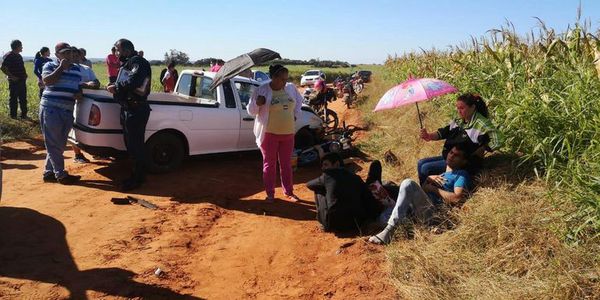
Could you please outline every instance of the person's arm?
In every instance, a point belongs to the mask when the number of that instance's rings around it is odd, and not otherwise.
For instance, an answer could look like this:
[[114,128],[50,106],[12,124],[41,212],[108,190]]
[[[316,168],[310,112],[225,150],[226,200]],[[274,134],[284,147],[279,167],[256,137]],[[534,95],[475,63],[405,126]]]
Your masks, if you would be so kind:
[[100,83],[95,74],[91,68],[83,70],[87,72],[90,80],[80,83],[80,87],[88,89],[99,89],[100,85]]
[[261,87],[257,87],[253,92],[247,107],[247,110],[248,114],[255,117],[259,114],[261,106],[265,104],[266,100],[265,96],[259,94],[262,89]]
[[425,128],[421,129],[420,137],[424,140],[427,141],[432,141],[439,140],[440,138],[440,134],[439,136],[438,132],[433,132],[429,133],[426,128]]
[[315,192],[319,192],[317,191],[323,192],[325,188],[325,184],[324,179],[325,174],[322,174],[322,175],[306,183],[306,187],[311,190]]
[[148,74],[147,70],[137,61],[131,61],[131,71],[129,76],[126,80],[115,83],[115,89],[117,93],[120,90],[130,90],[132,91],[140,87],[144,84],[144,81],[148,78],[150,74]]
[[34,73],[38,79],[38,81],[41,81],[42,79],[42,73],[41,75],[42,68],[42,64],[40,59],[36,59],[34,62]]
[[81,83],[80,85],[82,88],[91,89],[99,89],[100,85],[100,84],[99,80],[95,79],[94,80]]
[[18,80],[18,77],[13,75],[8,69],[6,65],[7,60],[5,59],[2,63],[0,70],[7,76],[10,81],[14,81]]
[[62,74],[64,70],[68,69],[71,65],[71,63],[64,59],[62,61],[61,59],[59,66],[57,67],[53,70],[45,67],[49,64],[47,64],[44,68],[42,80],[45,85],[52,85],[58,81]]
[[301,112],[301,110],[302,104],[304,99],[297,89],[295,85],[291,84],[291,88],[296,102],[295,105],[294,115],[295,121]]
[[464,187],[454,187],[453,192],[448,192],[437,186],[433,184],[428,182],[423,186],[423,190],[430,193],[437,195],[442,199],[444,203],[451,205],[457,203],[463,199],[466,193]]

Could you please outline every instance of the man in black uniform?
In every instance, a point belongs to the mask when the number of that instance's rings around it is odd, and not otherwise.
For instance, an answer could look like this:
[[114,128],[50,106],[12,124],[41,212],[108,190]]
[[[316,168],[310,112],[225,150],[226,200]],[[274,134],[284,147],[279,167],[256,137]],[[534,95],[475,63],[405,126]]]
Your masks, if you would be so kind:
[[147,60],[137,54],[132,42],[126,39],[120,39],[115,44],[117,51],[117,55],[122,64],[115,83],[108,86],[107,90],[113,94],[115,99],[121,106],[121,123],[123,128],[125,144],[129,154],[135,161],[132,177],[124,181],[121,187],[122,191],[128,191],[139,187],[145,181],[145,153],[144,149],[145,135],[145,130],[151,110],[147,101],[147,97],[150,91],[151,77],[151,69]]

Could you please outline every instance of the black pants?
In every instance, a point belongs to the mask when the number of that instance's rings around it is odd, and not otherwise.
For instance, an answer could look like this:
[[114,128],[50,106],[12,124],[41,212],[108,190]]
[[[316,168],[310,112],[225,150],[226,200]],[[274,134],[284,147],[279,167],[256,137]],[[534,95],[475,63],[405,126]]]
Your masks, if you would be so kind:
[[121,123],[123,128],[125,144],[129,155],[134,161],[134,167],[132,177],[133,180],[140,182],[144,181],[146,168],[145,163],[145,130],[150,114],[150,108],[148,104],[144,104],[133,108],[122,109],[121,114]]
[[27,110],[28,112],[27,103],[27,95],[26,80],[20,80],[16,81],[9,81],[9,102],[10,114],[11,118],[16,119],[17,117],[17,111],[19,105],[21,109],[21,117],[23,118],[27,116]]
[[109,76],[109,84],[112,84],[116,82],[117,76]]

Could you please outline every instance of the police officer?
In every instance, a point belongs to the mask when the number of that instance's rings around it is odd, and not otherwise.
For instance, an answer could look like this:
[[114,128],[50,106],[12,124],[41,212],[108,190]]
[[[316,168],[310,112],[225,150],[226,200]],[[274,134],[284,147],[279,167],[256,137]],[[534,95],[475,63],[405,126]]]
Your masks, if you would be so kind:
[[151,79],[151,69],[148,61],[139,55],[135,50],[133,43],[126,39],[120,39],[114,45],[121,64],[116,82],[108,86],[107,90],[114,95],[114,99],[121,105],[121,123],[123,128],[125,144],[129,154],[135,161],[132,177],[124,181],[121,187],[122,191],[128,191],[139,187],[145,181],[145,153],[144,149],[145,135],[145,129],[151,110],[147,101],[147,97],[150,91]]

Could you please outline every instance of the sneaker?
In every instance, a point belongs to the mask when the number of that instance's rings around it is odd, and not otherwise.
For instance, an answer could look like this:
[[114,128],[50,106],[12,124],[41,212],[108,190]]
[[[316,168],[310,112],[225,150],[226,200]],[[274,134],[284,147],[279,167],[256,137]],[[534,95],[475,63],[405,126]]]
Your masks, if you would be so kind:
[[90,163],[90,160],[86,158],[83,154],[79,155],[75,155],[74,160],[75,163],[85,164],[86,163]]
[[54,174],[51,173],[43,175],[43,182],[48,183],[53,183],[57,182],[57,180]]
[[293,194],[291,195],[287,195],[288,200],[294,202],[300,202],[301,200],[300,198]]
[[62,177],[57,179],[58,183],[65,185],[70,185],[75,183],[81,179],[81,176],[77,175],[73,175],[67,174],[66,175]]

